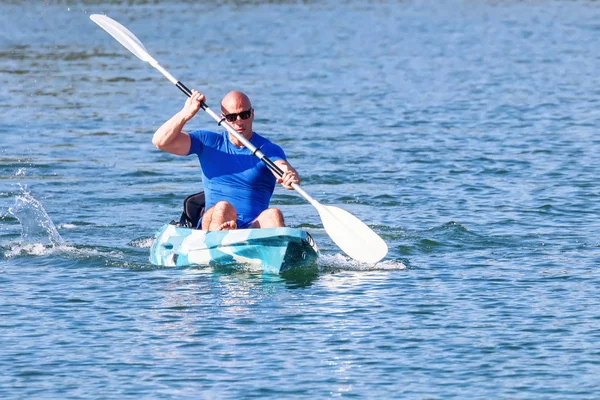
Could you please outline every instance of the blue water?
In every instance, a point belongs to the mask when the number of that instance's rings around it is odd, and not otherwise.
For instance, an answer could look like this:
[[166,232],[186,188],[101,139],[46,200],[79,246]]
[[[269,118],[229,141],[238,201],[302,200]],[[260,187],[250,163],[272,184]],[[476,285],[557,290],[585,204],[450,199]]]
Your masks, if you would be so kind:
[[[0,398],[406,398],[431,399],[452,398],[593,399],[600,393],[600,272],[600,172],[597,160],[600,153],[600,3],[593,1],[481,1],[279,2],[99,1],[62,2],[4,1],[0,4],[0,349]],[[105,13],[131,29],[160,63],[187,86],[203,91],[214,110],[224,94],[235,88],[249,93],[256,111],[255,129],[282,146],[302,177],[302,187],[321,203],[344,208],[368,224],[389,243],[389,255],[377,265],[362,265],[347,258],[328,237],[314,208],[294,193],[278,187],[271,203],[282,209],[288,225],[309,230],[322,251],[318,270],[289,276],[265,276],[253,271],[222,269],[154,269],[147,260],[154,230],[179,215],[182,198],[202,188],[196,159],[163,154],[151,145],[153,131],[180,108],[186,98],[154,69],[140,61],[89,20],[90,13]],[[188,127],[214,129],[213,120],[200,113]]]

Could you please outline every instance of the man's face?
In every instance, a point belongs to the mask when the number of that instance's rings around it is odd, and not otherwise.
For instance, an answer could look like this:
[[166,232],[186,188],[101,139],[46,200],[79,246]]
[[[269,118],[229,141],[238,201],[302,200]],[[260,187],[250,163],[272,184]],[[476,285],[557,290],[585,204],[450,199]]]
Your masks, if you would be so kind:
[[254,111],[251,106],[250,102],[240,97],[235,96],[233,97],[224,99],[221,105],[222,116],[226,118],[227,122],[240,134],[247,138],[251,138],[252,128],[252,124],[254,117]]

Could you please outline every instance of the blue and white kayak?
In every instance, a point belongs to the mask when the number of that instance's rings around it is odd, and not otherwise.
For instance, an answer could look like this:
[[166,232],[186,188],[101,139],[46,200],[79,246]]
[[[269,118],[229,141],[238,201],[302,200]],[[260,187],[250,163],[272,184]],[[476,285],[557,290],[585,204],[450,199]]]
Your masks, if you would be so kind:
[[168,224],[159,229],[150,250],[150,262],[155,265],[170,267],[183,267],[197,265],[203,265],[210,266],[244,264],[262,268],[262,272],[277,274],[292,269],[304,267],[312,262],[318,255],[318,249],[313,239],[306,231],[289,227],[258,229],[247,229],[216,231],[204,231]]

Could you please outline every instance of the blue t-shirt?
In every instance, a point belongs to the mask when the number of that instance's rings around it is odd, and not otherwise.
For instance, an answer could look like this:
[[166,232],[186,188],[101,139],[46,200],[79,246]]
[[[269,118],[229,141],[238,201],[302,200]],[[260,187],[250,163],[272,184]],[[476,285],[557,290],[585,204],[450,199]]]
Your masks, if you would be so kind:
[[[226,132],[219,133],[202,130],[197,130],[189,133],[191,144],[188,155],[197,154],[201,166],[206,203],[205,209],[210,208],[219,201],[224,200],[230,203],[236,209],[238,228],[245,228],[263,211],[267,209],[276,183],[276,178],[264,163],[254,155],[245,147],[239,148],[231,143]],[[285,154],[282,149],[265,138],[253,132],[250,142],[262,151],[271,161],[286,160]]]

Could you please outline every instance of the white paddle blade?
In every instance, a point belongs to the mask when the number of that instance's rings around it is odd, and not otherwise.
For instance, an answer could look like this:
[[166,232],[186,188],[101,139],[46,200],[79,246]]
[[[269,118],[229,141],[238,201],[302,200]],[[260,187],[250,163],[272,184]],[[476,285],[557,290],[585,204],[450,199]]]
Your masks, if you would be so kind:
[[320,204],[317,208],[325,229],[331,238],[347,255],[356,260],[361,262],[373,264],[381,260],[387,255],[388,247],[384,240],[363,222],[359,219],[343,209],[331,206],[324,206]]
[[104,15],[96,14],[91,14],[90,19],[97,24],[136,56],[143,61],[151,63],[157,63],[150,55],[143,45],[132,32],[116,21]]

